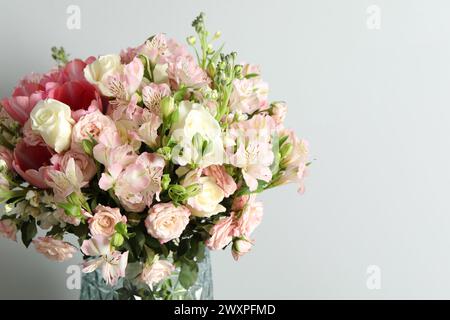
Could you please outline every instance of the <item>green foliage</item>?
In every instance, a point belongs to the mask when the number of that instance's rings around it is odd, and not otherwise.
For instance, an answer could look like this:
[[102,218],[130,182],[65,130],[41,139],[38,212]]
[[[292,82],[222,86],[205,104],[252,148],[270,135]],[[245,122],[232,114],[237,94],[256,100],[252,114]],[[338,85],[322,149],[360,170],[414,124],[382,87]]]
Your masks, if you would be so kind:
[[51,50],[51,55],[58,65],[59,66],[63,66],[67,64],[69,60],[69,54],[64,51],[66,50],[62,47],[52,47]]
[[23,244],[28,248],[31,242],[36,235],[37,233],[36,220],[32,217],[30,216],[28,221],[23,222],[23,223],[21,227],[21,236]]
[[186,259],[181,260],[181,266],[179,276],[179,281],[181,284],[185,289],[189,289],[196,281],[198,276],[198,264],[194,261]]

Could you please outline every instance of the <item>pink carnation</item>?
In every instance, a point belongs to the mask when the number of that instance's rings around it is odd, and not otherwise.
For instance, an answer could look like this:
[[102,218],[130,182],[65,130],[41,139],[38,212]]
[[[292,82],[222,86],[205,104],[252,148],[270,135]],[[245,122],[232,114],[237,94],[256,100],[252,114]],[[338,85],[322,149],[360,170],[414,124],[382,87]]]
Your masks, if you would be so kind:
[[224,191],[224,195],[225,197],[229,197],[231,195],[236,191],[237,187],[236,183],[233,179],[227,172],[223,166],[216,165],[212,165],[203,170],[203,173],[207,176],[213,177],[215,181],[218,186]]
[[5,237],[11,240],[16,241],[17,226],[16,225],[11,219],[3,219],[5,220],[0,220],[0,234]]
[[64,261],[73,257],[73,255],[78,250],[74,246],[66,242],[49,237],[39,237],[33,241],[36,251],[46,256],[48,259],[60,262]]
[[232,216],[228,217],[224,217],[219,220],[213,227],[210,231],[211,236],[206,242],[207,247],[212,250],[218,250],[223,248],[227,245],[232,241],[232,236],[234,228],[234,221]]

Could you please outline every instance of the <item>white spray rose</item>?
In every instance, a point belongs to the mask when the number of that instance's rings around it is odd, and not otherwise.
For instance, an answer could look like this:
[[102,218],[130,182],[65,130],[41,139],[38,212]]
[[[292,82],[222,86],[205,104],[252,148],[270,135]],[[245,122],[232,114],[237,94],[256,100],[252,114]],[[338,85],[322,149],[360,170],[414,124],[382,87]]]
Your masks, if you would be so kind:
[[71,110],[69,106],[63,103],[53,99],[48,99],[39,102],[33,109],[30,115],[32,129],[40,134],[46,143],[54,149],[58,153],[66,150],[70,147],[72,128],[74,121],[71,117]]
[[193,163],[203,168],[216,164],[222,164],[224,159],[224,150],[220,125],[212,115],[200,104],[194,103],[187,101],[182,101],[179,105],[179,114],[178,121],[171,126],[172,137],[177,143],[173,153],[173,160],[181,165]]
[[108,87],[108,78],[112,75],[123,70],[123,66],[121,63],[121,59],[119,55],[106,55],[100,57],[95,61],[85,67],[84,71],[84,75],[87,80],[92,84],[96,85],[104,96],[112,97],[112,94]]

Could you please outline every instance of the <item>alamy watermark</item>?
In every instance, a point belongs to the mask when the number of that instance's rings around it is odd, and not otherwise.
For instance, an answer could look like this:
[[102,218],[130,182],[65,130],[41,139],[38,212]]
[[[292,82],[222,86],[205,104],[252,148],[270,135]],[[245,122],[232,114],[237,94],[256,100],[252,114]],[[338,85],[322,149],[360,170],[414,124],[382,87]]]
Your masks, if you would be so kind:
[[369,5],[366,10],[367,16],[366,21],[366,25],[369,30],[380,30],[381,28],[381,8],[377,5]]
[[381,268],[377,265],[369,265],[366,270],[367,277],[366,281],[366,285],[367,289],[372,290],[380,290],[382,285],[381,280]]
[[69,5],[66,10],[66,12],[68,16],[66,21],[66,25],[69,30],[77,30],[81,29],[81,10],[79,6],[77,5]]

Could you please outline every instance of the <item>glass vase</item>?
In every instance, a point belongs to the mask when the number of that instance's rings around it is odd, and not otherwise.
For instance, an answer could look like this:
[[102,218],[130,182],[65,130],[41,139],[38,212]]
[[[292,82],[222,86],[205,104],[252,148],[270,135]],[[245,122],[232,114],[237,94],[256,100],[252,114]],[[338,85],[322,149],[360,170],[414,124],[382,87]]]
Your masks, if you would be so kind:
[[198,263],[198,276],[196,282],[189,289],[185,289],[179,282],[178,277],[180,270],[176,269],[169,278],[151,288],[144,284],[131,281],[126,277],[119,280],[115,286],[108,286],[103,279],[99,269],[93,272],[83,274],[80,295],[80,300],[175,300],[213,300],[213,286],[211,265],[211,261],[209,251],[205,250],[204,259]]

